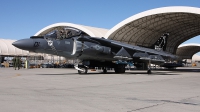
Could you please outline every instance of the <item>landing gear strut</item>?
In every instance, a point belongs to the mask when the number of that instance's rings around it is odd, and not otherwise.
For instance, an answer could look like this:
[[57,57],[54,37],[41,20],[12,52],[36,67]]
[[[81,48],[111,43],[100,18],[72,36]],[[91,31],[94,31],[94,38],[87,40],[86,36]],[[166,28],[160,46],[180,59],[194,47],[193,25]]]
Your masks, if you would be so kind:
[[81,74],[87,74],[88,70],[88,67],[83,65],[81,66],[79,66],[79,60],[75,60],[74,67],[77,71],[78,69],[78,73]]
[[151,69],[148,69],[147,72],[147,74],[151,74]]
[[151,74],[151,61],[149,59],[149,62],[147,66],[148,66],[147,74]]

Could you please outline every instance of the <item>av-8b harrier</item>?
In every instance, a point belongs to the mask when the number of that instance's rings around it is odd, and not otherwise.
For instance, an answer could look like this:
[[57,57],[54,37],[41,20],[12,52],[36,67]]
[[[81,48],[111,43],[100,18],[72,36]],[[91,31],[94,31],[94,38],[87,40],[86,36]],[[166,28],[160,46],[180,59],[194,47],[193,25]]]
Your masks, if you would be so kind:
[[[165,51],[168,37],[170,33],[164,33],[155,43],[151,48],[148,48],[127,44],[120,42],[103,38],[87,36],[85,33],[77,29],[73,28],[65,27],[61,31],[55,30],[43,36],[33,36],[29,39],[25,39],[19,40],[13,43],[14,46],[24,50],[26,50],[38,53],[43,53],[52,54],[65,57],[68,59],[74,59],[79,60],[74,65],[75,69],[77,69],[79,73],[87,73],[89,68],[99,67],[103,67],[103,72],[106,73],[108,68],[114,68],[116,73],[125,73],[125,68],[127,64],[134,63],[135,66],[137,66],[137,63],[145,63],[149,65],[149,62],[154,63],[160,64],[165,62],[165,59],[176,58],[176,56],[172,54]],[[151,74],[151,69],[148,69],[147,72]]]

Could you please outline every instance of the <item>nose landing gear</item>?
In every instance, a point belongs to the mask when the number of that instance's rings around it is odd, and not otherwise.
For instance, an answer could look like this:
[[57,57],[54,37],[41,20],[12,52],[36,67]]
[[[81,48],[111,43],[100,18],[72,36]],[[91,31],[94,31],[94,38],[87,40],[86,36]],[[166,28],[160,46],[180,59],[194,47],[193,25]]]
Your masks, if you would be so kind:
[[82,69],[77,71],[79,72],[77,73],[82,74],[87,74],[88,70],[88,68],[86,67],[81,67],[78,69]]

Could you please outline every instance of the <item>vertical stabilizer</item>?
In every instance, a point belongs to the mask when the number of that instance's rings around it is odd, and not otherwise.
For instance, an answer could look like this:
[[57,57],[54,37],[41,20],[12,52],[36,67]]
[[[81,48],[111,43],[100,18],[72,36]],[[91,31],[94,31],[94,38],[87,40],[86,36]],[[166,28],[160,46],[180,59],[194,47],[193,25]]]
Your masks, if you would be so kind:
[[165,51],[166,49],[167,41],[169,34],[170,33],[165,33],[153,44],[152,48],[157,50],[161,50]]

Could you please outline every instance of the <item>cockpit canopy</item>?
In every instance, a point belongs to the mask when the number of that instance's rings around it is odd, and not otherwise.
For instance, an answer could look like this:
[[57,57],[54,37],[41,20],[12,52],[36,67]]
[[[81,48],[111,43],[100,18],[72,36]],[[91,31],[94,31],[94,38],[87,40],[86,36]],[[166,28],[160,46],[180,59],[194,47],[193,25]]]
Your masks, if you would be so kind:
[[61,39],[65,39],[77,36],[80,36],[82,33],[82,31],[78,30],[79,29],[68,27],[66,27],[60,30],[54,30],[46,34],[44,37],[47,38]]

